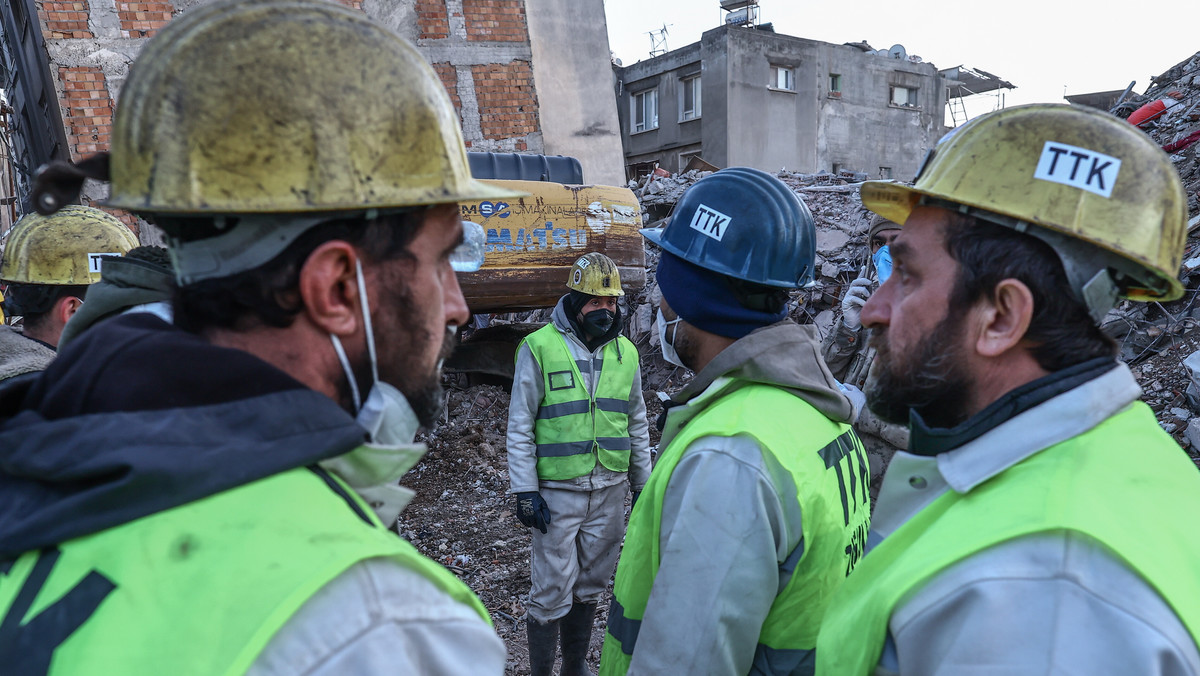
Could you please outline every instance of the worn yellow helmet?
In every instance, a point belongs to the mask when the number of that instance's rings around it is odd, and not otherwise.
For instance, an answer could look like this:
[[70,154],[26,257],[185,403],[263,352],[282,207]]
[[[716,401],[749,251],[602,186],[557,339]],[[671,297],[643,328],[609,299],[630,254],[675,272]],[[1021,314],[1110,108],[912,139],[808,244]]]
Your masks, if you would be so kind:
[[8,283],[50,285],[87,285],[100,280],[101,260],[107,256],[122,256],[139,243],[128,227],[114,217],[98,209],[76,205],[68,205],[51,215],[29,214],[20,219],[10,232],[0,263],[0,280]]
[[189,10],[150,40],[131,69],[114,118],[111,147],[111,195],[107,204],[139,213],[168,215],[299,214],[380,210],[463,201],[515,197],[521,195],[472,179],[456,114],[439,78],[411,44],[359,13],[323,0],[221,0]]
[[1025,232],[1047,241],[1058,253],[1077,293],[1095,310],[1119,296],[1134,300],[1174,300],[1184,293],[1177,276],[1186,239],[1186,198],[1182,183],[1168,156],[1140,130],[1110,115],[1088,109],[1056,104],[1037,104],[1006,109],[982,116],[948,134],[929,154],[913,186],[881,181],[864,183],[860,192],[864,206],[901,225],[920,202],[952,209]]
[[596,252],[592,252],[585,255],[576,260],[572,266],[569,278],[566,285],[569,289],[594,296],[624,296],[619,271],[615,263],[606,255]]

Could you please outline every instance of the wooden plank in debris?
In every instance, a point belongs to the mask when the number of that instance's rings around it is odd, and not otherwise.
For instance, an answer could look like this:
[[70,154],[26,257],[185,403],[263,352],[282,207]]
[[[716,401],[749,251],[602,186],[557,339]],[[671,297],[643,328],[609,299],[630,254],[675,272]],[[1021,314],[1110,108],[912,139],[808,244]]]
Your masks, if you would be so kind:
[[1196,230],[1200,225],[1200,214],[1191,218],[1188,222],[1188,233],[1190,234]]
[[859,190],[862,182],[849,184],[833,186],[810,186],[797,188],[802,192],[831,192],[838,193],[853,192]]

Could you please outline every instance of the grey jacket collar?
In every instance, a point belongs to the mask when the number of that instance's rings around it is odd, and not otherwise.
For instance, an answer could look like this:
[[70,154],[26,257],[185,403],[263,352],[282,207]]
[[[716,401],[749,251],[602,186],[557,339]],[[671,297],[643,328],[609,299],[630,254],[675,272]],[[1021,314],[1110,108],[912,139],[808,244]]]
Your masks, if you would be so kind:
[[960,493],[964,493],[1042,450],[1088,431],[1127,407],[1141,396],[1142,390],[1125,364],[1121,363],[1109,371],[1014,417],[964,445],[936,456],[939,470],[951,488]]

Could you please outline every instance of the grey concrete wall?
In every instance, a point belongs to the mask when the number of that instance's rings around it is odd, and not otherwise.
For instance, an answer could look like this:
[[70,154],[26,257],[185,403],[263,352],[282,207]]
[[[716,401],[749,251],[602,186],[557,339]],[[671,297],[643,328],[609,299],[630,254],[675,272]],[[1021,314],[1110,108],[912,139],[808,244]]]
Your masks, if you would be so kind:
[[[709,32],[714,42],[725,42],[728,59],[728,166],[752,166],[767,171],[789,170],[811,171],[816,164],[816,139],[818,128],[816,97],[816,42],[752,30],[721,28]],[[783,91],[769,87],[772,65],[790,67],[794,69],[795,91]]]
[[[621,136],[625,149],[625,164],[657,160],[664,169],[673,173],[680,170],[679,154],[700,150],[708,160],[708,150],[702,146],[705,117],[708,113],[710,88],[707,65],[701,67],[701,43],[695,43],[661,56],[618,69],[618,89],[617,106],[620,116]],[[659,125],[657,129],[632,134],[631,101],[635,94],[654,88],[658,91]],[[701,75],[701,118],[680,122],[680,78]]]
[[[874,178],[880,177],[881,167],[891,167],[893,179],[912,180],[926,151],[944,132],[942,121],[945,101],[942,83],[933,64],[916,63],[864,53],[853,47],[824,44],[819,47],[816,100],[819,104],[823,130],[817,138],[816,170],[832,170],[835,163],[846,169],[865,172]],[[890,105],[890,86],[894,84],[918,88],[918,104],[915,109]],[[841,74],[841,97],[829,96],[829,73]]]
[[624,185],[624,161],[616,103],[612,93],[612,71],[603,0],[526,0],[526,15],[532,50],[533,72],[539,103],[544,153],[574,156],[580,160],[586,182],[615,185]]

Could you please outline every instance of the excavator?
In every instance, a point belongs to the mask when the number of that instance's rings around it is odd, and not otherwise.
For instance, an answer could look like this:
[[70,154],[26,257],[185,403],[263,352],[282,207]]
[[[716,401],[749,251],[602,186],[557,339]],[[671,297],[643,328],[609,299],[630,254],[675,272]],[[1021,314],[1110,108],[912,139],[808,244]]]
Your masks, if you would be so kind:
[[[626,293],[642,289],[646,283],[640,204],[632,191],[624,187],[584,184],[580,162],[573,157],[519,154],[468,153],[473,177],[530,195],[515,200],[468,202],[461,205],[463,219],[480,225],[486,234],[483,265],[478,271],[459,273],[459,281],[471,312],[476,315],[517,312],[552,307],[565,292],[566,273],[578,257],[593,250],[606,254],[617,264]],[[479,329],[463,340],[445,365],[447,370],[512,379],[516,346],[523,337],[541,325],[527,323],[501,324]]]

